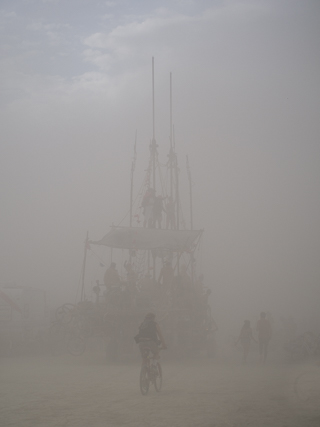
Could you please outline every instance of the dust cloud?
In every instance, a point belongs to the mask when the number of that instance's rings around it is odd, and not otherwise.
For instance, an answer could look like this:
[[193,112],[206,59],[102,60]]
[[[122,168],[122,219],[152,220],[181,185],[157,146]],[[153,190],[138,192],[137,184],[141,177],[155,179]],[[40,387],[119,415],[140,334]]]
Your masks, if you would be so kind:
[[[171,1],[87,1],[4,0],[0,8],[1,58],[0,171],[1,216],[0,225],[0,424],[4,426],[223,426],[320,426],[319,400],[320,312],[320,191],[320,121],[319,2],[311,0]],[[145,397],[140,390],[141,353],[134,339],[147,312],[154,312],[167,348],[159,353],[163,372],[162,390],[158,393],[152,385]],[[115,271],[107,274],[113,262]]]
[[289,365],[273,361],[266,365],[262,366],[255,363],[256,356],[255,351],[247,367],[235,362],[226,361],[225,357],[218,360],[202,359],[180,362],[167,361],[164,353],[162,358],[163,372],[163,388],[159,394],[151,387],[147,396],[141,396],[139,388],[139,363],[137,358],[135,362],[122,361],[115,364],[107,364],[101,353],[86,354],[76,359],[72,356],[37,358],[9,358],[1,360],[1,425],[21,426],[83,426],[94,425],[123,426],[232,426],[317,426],[319,422],[319,407],[317,402],[303,401],[297,398],[293,386],[295,380],[303,371],[315,368]]

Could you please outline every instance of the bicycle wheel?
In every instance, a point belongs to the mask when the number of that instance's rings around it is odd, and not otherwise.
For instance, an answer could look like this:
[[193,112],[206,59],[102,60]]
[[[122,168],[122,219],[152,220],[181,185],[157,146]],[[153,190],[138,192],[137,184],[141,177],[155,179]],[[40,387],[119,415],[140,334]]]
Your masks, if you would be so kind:
[[299,375],[296,379],[294,383],[294,390],[298,398],[303,401],[318,404],[320,403],[320,370],[312,370],[303,373]]
[[155,366],[154,378],[154,382],[155,390],[159,393],[162,387],[162,370],[161,366],[159,362],[157,362]]
[[149,383],[150,383],[148,375],[148,370],[146,366],[142,366],[140,373],[140,390],[142,394],[142,395],[146,395],[148,393],[149,387]]

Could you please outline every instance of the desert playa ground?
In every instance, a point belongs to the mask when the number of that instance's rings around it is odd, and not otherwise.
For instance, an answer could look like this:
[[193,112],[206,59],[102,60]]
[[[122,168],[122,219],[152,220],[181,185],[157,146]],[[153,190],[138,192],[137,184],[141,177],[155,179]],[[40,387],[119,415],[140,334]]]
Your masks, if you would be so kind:
[[300,401],[295,394],[293,388],[294,379],[308,367],[271,361],[266,366],[253,362],[245,366],[235,362],[202,358],[180,362],[162,359],[164,375],[163,389],[159,394],[151,387],[147,396],[141,396],[138,383],[140,365],[138,359],[129,362],[107,363],[101,353],[90,353],[77,358],[67,355],[59,357],[7,358],[0,359],[0,376],[1,380],[0,399],[0,425],[4,427],[14,426],[21,427],[51,426],[68,427],[109,427],[118,426],[141,427],[257,427],[261,426],[284,427],[320,427],[320,405],[313,403]]

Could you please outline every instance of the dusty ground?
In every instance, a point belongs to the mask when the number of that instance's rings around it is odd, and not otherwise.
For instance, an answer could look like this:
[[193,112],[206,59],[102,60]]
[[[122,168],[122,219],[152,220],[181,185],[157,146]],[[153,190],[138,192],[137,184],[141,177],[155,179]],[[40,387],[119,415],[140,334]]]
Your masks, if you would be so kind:
[[293,380],[304,368],[300,366],[290,366],[279,363],[271,363],[265,366],[253,364],[244,367],[222,360],[218,362],[206,359],[181,363],[162,360],[164,375],[163,391],[157,393],[151,388],[147,396],[141,396],[138,383],[139,371],[139,362],[108,364],[101,354],[91,354],[76,358],[71,356],[39,358],[0,358],[0,427],[18,426],[22,427],[51,426],[68,427],[109,427],[118,426],[141,427],[250,427],[268,426],[277,427],[320,427],[320,407],[298,401],[293,392]]

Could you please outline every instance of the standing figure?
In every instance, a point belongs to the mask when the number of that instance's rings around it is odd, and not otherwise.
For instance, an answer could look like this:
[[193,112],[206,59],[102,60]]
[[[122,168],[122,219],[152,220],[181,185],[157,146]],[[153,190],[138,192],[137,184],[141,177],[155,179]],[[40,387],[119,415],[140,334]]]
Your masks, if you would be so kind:
[[264,363],[266,362],[267,353],[268,349],[268,345],[272,334],[271,325],[269,321],[266,317],[266,313],[261,311],[260,318],[257,323],[257,326],[259,345],[260,361]]
[[158,224],[158,228],[161,229],[162,217],[162,212],[165,212],[165,209],[163,207],[163,197],[159,195],[160,196],[155,197],[154,201],[153,210],[153,227],[155,227],[156,228]]
[[257,342],[253,336],[252,331],[249,320],[245,320],[241,330],[240,333],[239,337],[236,343],[236,344],[240,341],[241,344],[243,349],[243,364],[245,364],[247,360],[247,357],[249,352],[251,340],[253,340]]
[[154,189],[149,188],[146,192],[143,198],[141,206],[143,207],[144,222],[143,225],[145,227],[151,228],[153,224],[153,208],[155,200],[155,193]]
[[99,304],[100,291],[101,291],[99,284],[99,280],[96,280],[96,284],[92,289],[93,293],[94,292],[96,296],[96,304]]
[[109,267],[106,271],[104,275],[104,283],[108,291],[109,290],[115,286],[119,286],[120,284],[120,278],[117,270],[116,269],[116,263],[112,262],[111,263]]
[[170,229],[168,228],[174,229],[176,228],[175,219],[175,204],[171,196],[167,199],[167,200],[165,208],[166,214],[166,229]]

